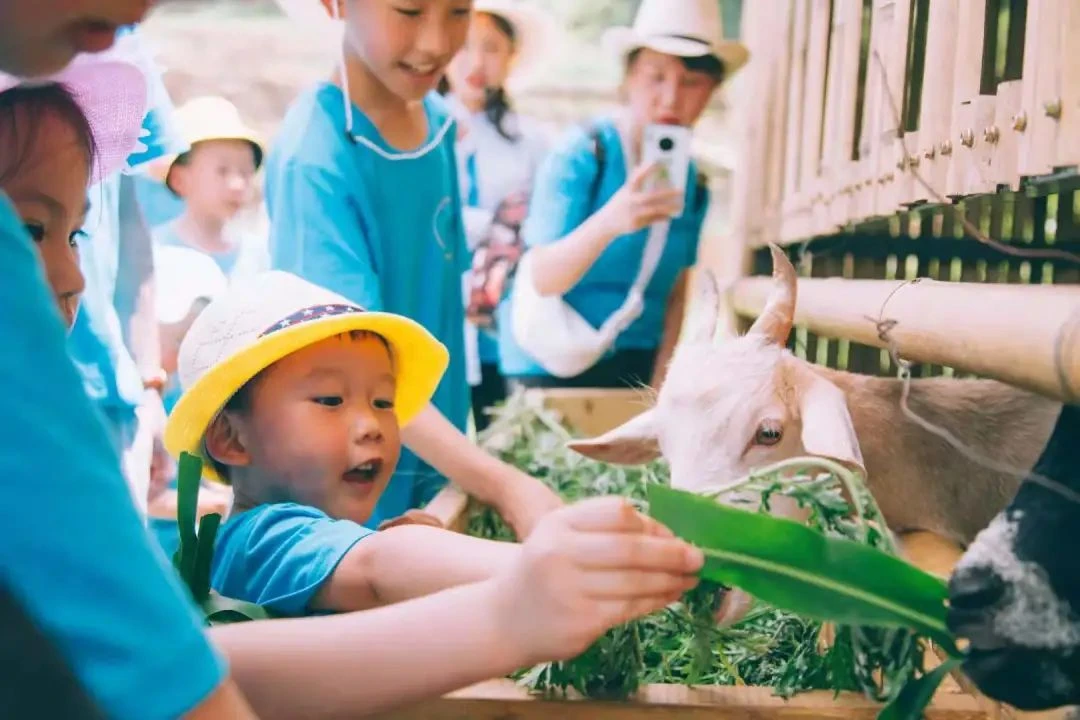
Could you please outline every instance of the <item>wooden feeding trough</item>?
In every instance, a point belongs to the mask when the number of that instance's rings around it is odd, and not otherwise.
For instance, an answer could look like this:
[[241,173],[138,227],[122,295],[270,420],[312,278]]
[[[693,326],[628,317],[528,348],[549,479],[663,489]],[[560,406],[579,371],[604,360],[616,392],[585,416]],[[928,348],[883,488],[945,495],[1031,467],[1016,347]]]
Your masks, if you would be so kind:
[[[507,678],[480,683],[442,697],[384,715],[399,720],[529,720],[534,718],[638,720],[648,718],[708,719],[713,720],[755,718],[762,720],[821,718],[875,718],[882,707],[857,693],[805,692],[786,700],[775,695],[770,688],[739,686],[694,686],[654,684],[645,686],[628,701],[617,702],[572,698],[548,698],[531,695],[527,689]],[[1034,716],[1011,712],[977,695],[952,678],[943,683],[926,712],[928,720],[969,720]],[[904,548],[912,562],[930,572],[947,574],[961,554],[959,548],[928,533],[916,533],[904,538]],[[466,524],[471,500],[452,485],[438,494],[425,509],[450,528],[461,532]],[[606,393],[597,393],[593,403],[621,402]],[[930,657],[927,666],[937,665],[937,658]],[[1047,720],[1058,716],[1044,713]]]

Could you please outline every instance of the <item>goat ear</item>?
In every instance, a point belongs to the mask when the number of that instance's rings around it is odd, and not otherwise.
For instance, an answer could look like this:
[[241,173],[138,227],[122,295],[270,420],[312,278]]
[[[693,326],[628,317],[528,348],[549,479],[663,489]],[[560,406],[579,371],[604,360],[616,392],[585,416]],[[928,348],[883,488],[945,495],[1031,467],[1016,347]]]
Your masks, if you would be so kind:
[[619,426],[595,438],[570,441],[567,446],[572,450],[592,459],[613,464],[626,465],[638,465],[647,463],[659,457],[660,453],[657,433],[655,411],[651,409],[645,411]]
[[719,314],[719,303],[720,299],[717,279],[711,270],[701,266],[688,281],[691,283],[692,298],[687,319],[687,327],[684,336],[685,340],[691,342],[709,343],[713,340],[716,330]]
[[810,369],[800,369],[798,379],[799,405],[802,424],[801,440],[807,454],[834,460],[866,477],[866,469],[844,394],[838,387]]

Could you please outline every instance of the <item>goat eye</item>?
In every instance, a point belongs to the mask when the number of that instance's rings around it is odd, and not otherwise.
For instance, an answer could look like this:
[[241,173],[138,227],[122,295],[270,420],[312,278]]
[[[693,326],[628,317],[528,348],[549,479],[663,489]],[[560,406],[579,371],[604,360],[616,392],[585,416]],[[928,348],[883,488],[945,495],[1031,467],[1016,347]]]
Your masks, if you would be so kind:
[[756,431],[755,440],[756,445],[771,446],[779,443],[782,438],[783,433],[782,429],[778,423],[769,421],[761,424]]

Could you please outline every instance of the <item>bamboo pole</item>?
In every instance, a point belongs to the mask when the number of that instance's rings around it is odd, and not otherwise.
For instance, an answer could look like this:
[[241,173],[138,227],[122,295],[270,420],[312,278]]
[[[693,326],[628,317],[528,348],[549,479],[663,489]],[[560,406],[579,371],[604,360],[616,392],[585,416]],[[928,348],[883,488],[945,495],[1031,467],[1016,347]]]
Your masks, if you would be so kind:
[[[842,338],[877,347],[888,347],[879,334],[879,320],[895,323],[889,331],[901,357],[912,362],[939,364],[993,378],[1064,401],[1077,402],[1080,397],[1080,288],[1069,286],[1029,286],[941,282],[924,278],[916,282],[831,279],[799,279],[795,323],[826,337]],[[761,311],[773,286],[770,277],[755,277],[742,279],[732,287],[732,304],[739,315],[753,317]]]

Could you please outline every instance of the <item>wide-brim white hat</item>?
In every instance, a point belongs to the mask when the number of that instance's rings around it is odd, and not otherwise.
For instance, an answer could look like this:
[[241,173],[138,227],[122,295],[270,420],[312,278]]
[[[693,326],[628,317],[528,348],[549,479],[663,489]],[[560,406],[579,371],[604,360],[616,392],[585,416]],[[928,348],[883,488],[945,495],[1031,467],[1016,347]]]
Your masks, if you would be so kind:
[[603,35],[602,44],[622,61],[633,50],[647,48],[669,55],[689,58],[713,55],[723,63],[725,82],[749,60],[749,49],[740,42],[725,39],[719,4],[716,0],[643,0],[632,25],[609,28]]
[[369,331],[384,337],[392,351],[397,384],[394,411],[402,428],[429,403],[449,363],[448,349],[422,325],[406,317],[392,313],[368,311],[333,292],[285,271],[266,271],[235,281],[200,313],[183,339],[178,356],[178,372],[183,393],[169,416],[164,435],[165,448],[176,457],[183,451],[204,458],[203,472],[209,479],[222,480],[205,454],[203,439],[208,427],[230,398],[255,376],[279,360],[310,345],[350,331]]
[[515,60],[509,78],[517,83],[536,73],[543,65],[542,60],[546,55],[550,56],[558,54],[559,25],[550,13],[532,4],[527,4],[521,0],[475,0],[472,13],[481,13],[500,16],[514,28],[515,40]]

